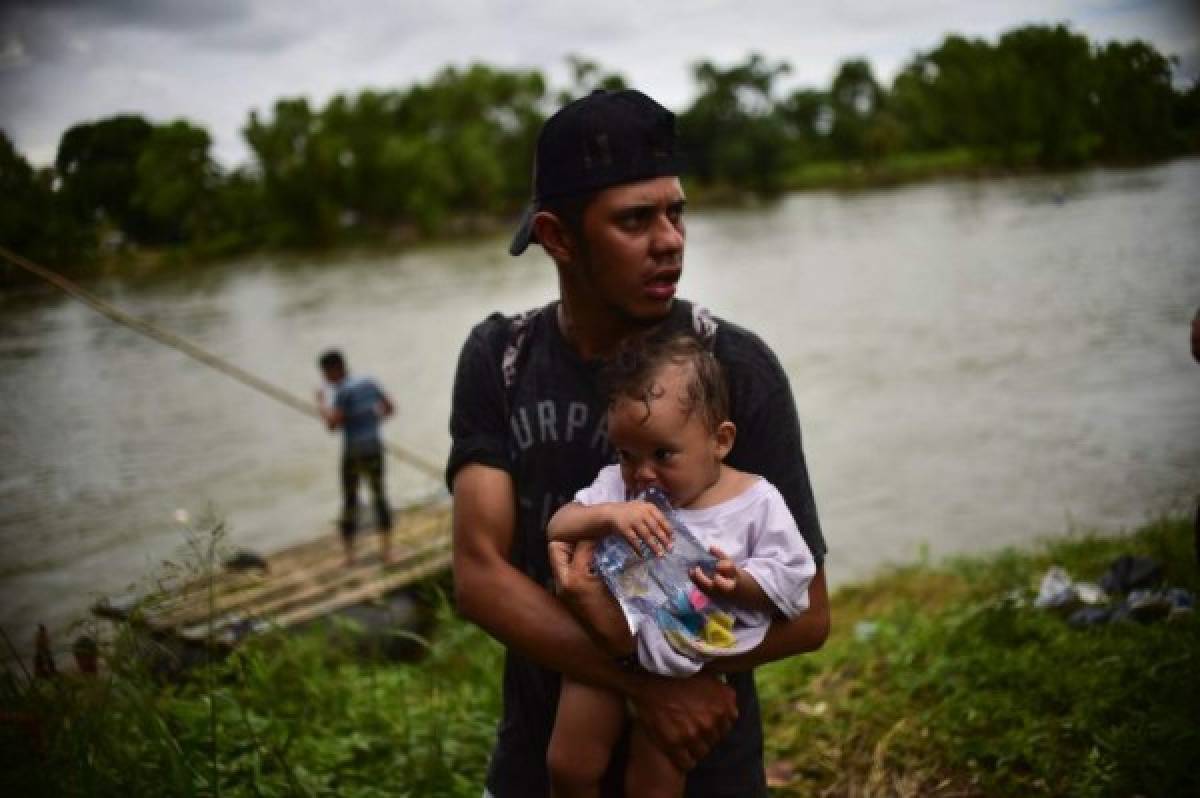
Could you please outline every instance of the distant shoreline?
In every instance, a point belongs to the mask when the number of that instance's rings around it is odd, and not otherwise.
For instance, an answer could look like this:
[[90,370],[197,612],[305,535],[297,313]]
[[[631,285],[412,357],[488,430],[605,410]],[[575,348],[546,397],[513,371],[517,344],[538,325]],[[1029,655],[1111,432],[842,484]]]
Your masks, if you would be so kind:
[[[1032,175],[1072,175],[1095,169],[1139,169],[1200,157],[1200,154],[1186,154],[1155,160],[1124,162],[1093,161],[1070,168],[1044,168],[1032,162],[1003,166],[962,148],[925,153],[903,153],[872,162],[850,161],[813,161],[792,169],[783,179],[783,188],[776,196],[764,197],[739,187],[697,184],[683,177],[692,210],[766,206],[794,193],[836,190],[860,191],[907,186],[943,179],[989,180]],[[316,247],[250,249],[236,254],[212,256],[193,246],[168,247],[118,246],[98,255],[94,260],[73,266],[50,263],[41,264],[79,278],[125,277],[130,278],[151,277],[181,267],[190,269],[225,264],[262,256],[301,257],[331,257],[354,252],[383,256],[404,252],[415,247],[478,240],[507,233],[515,226],[520,209],[507,214],[487,214],[476,212],[452,215],[435,234],[423,233],[414,225],[398,225],[387,231],[358,234],[324,246]],[[0,263],[18,281],[26,279],[21,271]]]

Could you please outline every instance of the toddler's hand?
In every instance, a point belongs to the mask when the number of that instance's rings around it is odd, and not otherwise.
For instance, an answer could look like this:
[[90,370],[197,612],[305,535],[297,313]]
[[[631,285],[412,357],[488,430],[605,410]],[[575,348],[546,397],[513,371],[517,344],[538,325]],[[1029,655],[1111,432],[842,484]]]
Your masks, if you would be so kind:
[[710,551],[717,559],[712,576],[707,575],[700,567],[692,568],[691,578],[704,593],[727,595],[733,593],[737,587],[739,572],[732,560],[719,547],[713,546]]
[[635,552],[641,553],[641,543],[645,543],[659,556],[665,554],[671,543],[671,527],[663,514],[654,505],[644,501],[634,501],[617,503],[612,506],[610,524],[613,532],[622,536]]

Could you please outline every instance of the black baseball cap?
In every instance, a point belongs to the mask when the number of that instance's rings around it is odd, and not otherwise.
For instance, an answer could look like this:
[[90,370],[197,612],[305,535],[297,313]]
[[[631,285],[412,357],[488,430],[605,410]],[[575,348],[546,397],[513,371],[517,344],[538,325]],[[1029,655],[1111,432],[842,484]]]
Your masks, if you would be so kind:
[[683,170],[683,160],[677,146],[674,114],[643,93],[630,89],[611,91],[599,89],[564,106],[544,123],[538,135],[533,168],[534,197],[524,212],[509,249],[511,255],[521,255],[533,238],[533,216],[548,202],[597,191],[611,186],[658,177],[680,175]]

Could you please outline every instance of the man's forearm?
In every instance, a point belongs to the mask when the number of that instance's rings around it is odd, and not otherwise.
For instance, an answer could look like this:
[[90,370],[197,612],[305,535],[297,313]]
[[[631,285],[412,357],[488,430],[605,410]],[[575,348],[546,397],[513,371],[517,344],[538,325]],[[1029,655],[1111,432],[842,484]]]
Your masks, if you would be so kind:
[[617,603],[608,592],[604,590],[577,597],[567,596],[563,597],[570,611],[601,649],[611,657],[627,657],[635,651],[635,641],[625,616]]
[[[562,673],[578,681],[628,694],[634,689],[630,674],[617,666],[610,655],[603,650],[561,602],[505,560],[484,568],[456,569],[456,599],[461,613],[502,643],[545,667]],[[496,600],[496,596],[504,596],[502,603]]]

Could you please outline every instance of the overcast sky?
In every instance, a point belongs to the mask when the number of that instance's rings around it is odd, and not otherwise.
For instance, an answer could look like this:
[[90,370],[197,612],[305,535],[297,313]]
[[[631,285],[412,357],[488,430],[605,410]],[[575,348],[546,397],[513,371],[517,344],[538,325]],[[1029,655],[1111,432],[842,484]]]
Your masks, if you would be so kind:
[[248,158],[239,131],[251,109],[268,110],[278,97],[305,96],[320,106],[335,92],[404,87],[429,78],[445,65],[481,62],[507,68],[540,68],[556,86],[566,82],[565,56],[574,52],[596,61],[673,108],[683,108],[694,95],[689,65],[702,58],[727,66],[755,51],[793,66],[784,86],[826,86],[842,59],[865,56],[884,81],[918,51],[933,49],[949,31],[988,38],[1023,24],[1065,22],[1094,41],[1142,39],[1181,59],[1179,77],[1190,82],[1200,71],[1200,0],[831,0],[692,0],[662,4],[649,0],[433,0],[386,2],[343,0],[0,0],[0,126],[33,163],[50,163],[61,133],[72,124],[124,112],[138,112],[157,122],[184,116],[212,133],[216,158],[229,167]]

